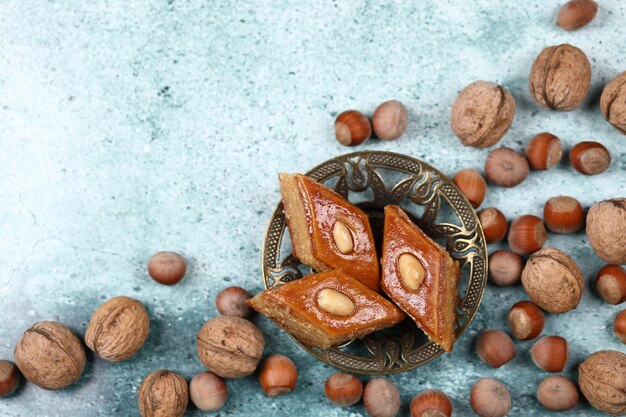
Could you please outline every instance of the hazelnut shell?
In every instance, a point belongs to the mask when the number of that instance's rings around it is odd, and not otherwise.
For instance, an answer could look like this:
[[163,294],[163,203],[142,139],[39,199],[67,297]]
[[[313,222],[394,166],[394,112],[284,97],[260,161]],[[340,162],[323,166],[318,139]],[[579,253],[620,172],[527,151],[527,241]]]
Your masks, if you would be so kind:
[[620,74],[605,86],[600,99],[600,106],[603,114],[607,121],[623,134],[626,134],[626,71]]
[[174,372],[167,370],[159,370],[150,374],[145,378],[140,387],[138,397],[138,403],[140,414],[144,417],[182,417],[187,409],[189,395],[187,381],[180,375]]
[[579,366],[579,387],[583,394],[594,408],[612,415],[622,415],[626,414],[626,354],[611,350],[604,350],[592,354]]
[[595,252],[601,259],[610,264],[626,264],[626,234],[626,198],[617,198],[600,202],[592,206],[589,211],[586,218],[586,233],[590,243]]

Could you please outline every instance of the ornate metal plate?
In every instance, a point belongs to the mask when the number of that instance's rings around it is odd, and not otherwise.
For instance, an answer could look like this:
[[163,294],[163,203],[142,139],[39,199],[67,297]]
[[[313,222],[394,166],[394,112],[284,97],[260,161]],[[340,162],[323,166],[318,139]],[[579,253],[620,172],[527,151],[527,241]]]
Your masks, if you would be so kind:
[[[344,155],[324,162],[306,174],[335,190],[368,213],[378,249],[382,242],[384,205],[397,204],[404,208],[428,235],[447,249],[452,256],[460,262],[461,274],[455,331],[458,339],[471,322],[481,302],[487,279],[487,258],[485,238],[476,214],[470,203],[452,182],[436,169],[421,161],[404,155],[387,152],[367,151]],[[377,332],[360,340],[327,349],[318,349],[296,341],[311,354],[324,362],[349,372],[375,375],[402,372],[421,366],[438,357],[444,350],[429,340],[409,318],[392,328]],[[266,288],[300,278],[312,271],[299,263],[291,254],[291,245],[281,202],[273,213],[265,238],[263,253],[263,279]]]

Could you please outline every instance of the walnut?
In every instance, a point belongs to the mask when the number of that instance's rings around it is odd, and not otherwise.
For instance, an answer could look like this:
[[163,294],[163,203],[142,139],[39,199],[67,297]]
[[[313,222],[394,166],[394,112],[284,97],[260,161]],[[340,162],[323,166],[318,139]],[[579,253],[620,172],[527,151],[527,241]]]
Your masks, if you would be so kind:
[[144,417],[182,417],[187,409],[188,401],[188,384],[184,377],[172,371],[166,370],[157,370],[148,375],[143,381],[140,387],[138,397],[138,403],[140,414]]
[[622,133],[626,135],[626,71],[620,74],[606,85],[602,93],[600,101],[601,110],[607,121]]
[[554,248],[546,247],[532,254],[522,272],[521,280],[524,288],[533,302],[545,310],[552,313],[564,313],[573,309],[579,304],[585,287],[582,273],[576,263],[566,253]]
[[126,360],[135,354],[140,350],[149,334],[149,317],[142,303],[129,297],[119,296],[108,300],[95,311],[89,323],[85,337],[86,345],[104,359],[114,362]]
[[542,108],[567,111],[572,110],[579,106],[587,94],[590,85],[591,75],[591,65],[585,53],[578,48],[569,44],[546,47],[536,59],[532,67],[529,80],[531,94]]
[[222,377],[234,378],[246,376],[254,372],[258,365],[265,346],[263,334],[255,325],[243,318],[223,316],[215,318],[206,322],[197,336],[197,350],[199,358],[207,369]]
[[18,342],[14,352],[16,364],[26,379],[44,389],[55,390],[63,389],[79,380],[85,366],[86,358],[82,344],[76,335],[69,329],[60,323],[49,321],[41,321],[33,325],[23,334]]
[[482,148],[494,145],[506,134],[512,123],[515,113],[515,101],[512,95],[504,88],[494,83],[483,81],[476,81],[463,89],[453,104],[451,115],[451,127],[454,133],[465,146],[472,146]]
[[603,260],[610,264],[626,264],[626,228],[626,198],[618,198],[599,202],[592,206],[589,211],[586,218],[586,233],[590,243],[597,255]]
[[591,354],[579,367],[579,387],[584,395],[593,407],[611,415],[626,415],[626,354],[617,351],[609,350],[604,350]]

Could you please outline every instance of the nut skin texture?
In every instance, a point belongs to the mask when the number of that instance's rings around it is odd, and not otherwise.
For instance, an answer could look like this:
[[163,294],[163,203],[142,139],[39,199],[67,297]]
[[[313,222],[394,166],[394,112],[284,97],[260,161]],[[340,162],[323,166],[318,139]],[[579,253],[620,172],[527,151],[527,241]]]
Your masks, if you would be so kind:
[[547,372],[561,372],[564,368],[569,355],[569,350],[567,342],[565,339],[559,336],[544,336],[536,342],[530,350],[531,357],[536,366]]
[[265,345],[263,334],[255,325],[243,318],[222,316],[211,319],[204,324],[197,336],[197,350],[200,360],[208,370],[224,378],[237,378],[252,374],[259,364]]
[[228,390],[224,381],[218,376],[208,371],[204,371],[197,374],[193,377],[189,384],[189,392],[190,398],[194,405],[201,411],[207,412],[212,411],[216,411],[223,407],[228,397]]
[[571,149],[569,156],[572,166],[580,173],[587,175],[597,175],[607,170],[611,163],[611,156],[607,148],[603,145],[597,142],[589,141],[585,141],[577,144]]
[[467,198],[475,209],[479,207],[484,199],[487,189],[487,185],[482,175],[478,171],[471,169],[463,169],[455,174],[453,181]]
[[367,140],[371,136],[372,130],[369,119],[363,114],[356,110],[347,110],[337,116],[334,126],[337,141],[344,146],[355,146],[360,144]]
[[502,212],[496,208],[492,207],[489,207],[478,213],[479,218],[487,243],[496,243],[502,241],[506,235],[508,228],[508,224],[506,218]]
[[494,83],[483,81],[476,81],[463,89],[453,104],[451,114],[451,128],[463,145],[484,148],[496,144],[506,133],[512,124],[515,114],[515,101],[512,95],[504,88]]
[[626,264],[626,246],[622,243],[626,241],[626,198],[617,198],[615,199],[602,201],[592,206],[587,215],[586,220],[586,233],[590,243],[595,252],[601,259],[610,264]]
[[508,235],[508,243],[511,250],[519,255],[529,255],[537,251],[542,248],[547,238],[547,234],[542,220],[536,216],[532,215],[522,215],[511,222]]
[[189,395],[187,382],[180,374],[167,370],[159,370],[151,373],[144,379],[140,387],[138,397],[138,405],[140,413],[143,417],[182,417],[187,409]]
[[596,15],[598,7],[597,3],[592,0],[571,0],[562,6],[558,13],[556,25],[567,31],[573,31],[582,28],[591,22]]
[[626,310],[622,310],[616,317],[614,321],[614,332],[616,336],[622,343],[626,344]]
[[357,403],[361,398],[363,391],[363,386],[361,381],[355,376],[339,372],[338,372],[331,375],[326,382],[324,388],[327,399],[334,404],[340,407],[346,407]]
[[538,336],[543,331],[545,320],[545,316],[542,310],[532,302],[523,300],[513,305],[507,316],[507,320],[513,334],[518,340],[531,340]]
[[617,130],[626,135],[626,71],[620,74],[606,85],[601,96],[600,103],[601,110],[604,116],[609,123],[614,126]]
[[506,147],[501,147],[490,152],[485,163],[485,174],[488,180],[495,185],[508,188],[516,186],[522,183],[529,175],[529,164],[527,159],[523,154]]
[[372,117],[372,124],[375,136],[384,141],[389,141],[397,139],[404,134],[407,128],[408,117],[406,107],[399,101],[395,100],[391,100],[383,103],[376,109]]
[[544,205],[544,221],[547,228],[551,231],[557,233],[574,233],[582,227],[584,216],[584,212],[580,203],[574,198],[566,196],[551,197]]
[[19,385],[21,379],[19,370],[15,364],[9,361],[4,360],[0,360],[0,398],[4,398],[9,396],[16,390]]
[[148,274],[157,282],[164,285],[174,285],[181,281],[185,274],[187,265],[185,260],[179,253],[163,251],[155,254],[151,257],[148,263]]
[[522,258],[514,252],[506,250],[498,250],[489,255],[489,265],[488,278],[490,283],[499,286],[512,286],[519,283],[524,264]]
[[470,404],[473,411],[481,417],[503,417],[507,415],[511,408],[511,397],[509,391],[506,386],[499,381],[493,378],[480,378],[473,386],[470,393]]
[[414,396],[411,402],[410,408],[411,410],[411,417],[451,417],[453,409],[452,403],[448,397],[441,391],[431,389],[422,392]]
[[561,376],[547,376],[538,386],[537,393],[537,397],[542,406],[547,409],[553,411],[565,411],[574,408],[579,401],[579,396],[578,391],[574,383],[568,378]]
[[85,342],[88,347],[104,359],[113,362],[119,362],[130,358],[140,350],[149,334],[149,317],[142,303],[129,297],[119,296],[108,300],[95,311],[89,323],[85,336]]
[[498,330],[483,330],[480,334],[476,346],[476,350],[477,354],[482,361],[495,368],[498,368],[512,360],[516,356],[515,347],[512,340],[505,332]]
[[579,367],[579,387],[585,397],[593,407],[610,415],[626,415],[626,355],[620,352],[609,350],[603,350],[595,353],[588,357]]
[[530,92],[540,106],[547,109],[569,111],[576,108],[581,104],[588,92],[591,78],[591,65],[585,53],[578,48],[569,44],[546,47],[537,57],[532,67],[529,79]]
[[559,163],[562,158],[562,146],[559,138],[552,134],[544,132],[537,135],[530,141],[525,150],[525,151],[530,167],[535,170],[546,170]]
[[26,379],[44,389],[55,390],[63,389],[79,380],[85,366],[86,358],[85,352],[79,338],[68,328],[60,323],[49,321],[42,321],[36,323],[26,330],[18,342],[14,352],[16,364]]
[[228,287],[221,291],[216,298],[216,308],[221,315],[235,317],[246,318],[252,315],[253,309],[245,303],[245,302],[253,296],[244,289],[236,286]]
[[626,269],[618,265],[607,265],[600,269],[597,275],[595,284],[596,290],[603,300],[610,304],[620,304],[626,300]]
[[267,358],[262,365],[259,375],[259,382],[266,396],[271,397],[276,397],[290,392],[295,389],[297,381],[297,369],[292,360],[283,355],[276,354]]
[[363,393],[363,400],[365,409],[370,417],[393,417],[398,414],[400,407],[400,396],[399,391],[395,384],[389,380],[382,378],[376,378],[369,381],[366,386]]
[[528,260],[521,276],[522,285],[533,302],[546,311],[553,313],[564,313],[576,308],[582,297],[585,287],[582,273],[576,263],[566,253],[554,248],[546,247],[533,254]]

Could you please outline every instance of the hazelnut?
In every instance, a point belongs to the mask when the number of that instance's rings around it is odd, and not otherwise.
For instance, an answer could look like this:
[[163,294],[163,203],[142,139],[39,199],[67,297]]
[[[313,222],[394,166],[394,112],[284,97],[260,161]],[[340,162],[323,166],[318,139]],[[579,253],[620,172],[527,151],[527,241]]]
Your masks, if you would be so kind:
[[514,336],[520,340],[531,340],[538,336],[543,331],[545,318],[543,311],[533,303],[529,301],[518,301],[510,310],[507,317],[508,323]]
[[507,147],[501,147],[490,152],[487,157],[485,164],[485,175],[490,182],[501,187],[513,187],[522,183],[529,176],[529,166],[528,161],[524,155]]
[[483,210],[478,214],[480,222],[482,226],[485,237],[487,243],[497,243],[504,239],[506,235],[508,227],[508,224],[506,219],[502,212],[496,208],[492,207]]
[[451,114],[451,127],[455,135],[459,138],[463,145],[484,148],[496,144],[506,133],[510,127],[515,115],[515,101],[512,95],[504,88],[494,83],[483,81],[477,81],[464,88],[453,103]]
[[607,121],[623,134],[626,134],[626,71],[625,71],[612,80],[605,86],[601,96],[600,103],[601,110]]
[[534,215],[522,215],[511,222],[508,235],[508,243],[512,251],[520,255],[528,255],[542,248],[547,238],[547,234],[542,220]]
[[223,407],[228,397],[228,390],[224,381],[218,376],[208,371],[204,371],[197,374],[192,378],[189,384],[189,392],[190,398],[194,405],[201,411],[207,412],[210,411],[216,411]]
[[363,393],[363,400],[365,409],[370,417],[394,417],[398,414],[400,407],[400,395],[398,389],[394,383],[389,380],[382,378],[376,378],[369,381],[366,386]]
[[360,144],[367,140],[371,135],[372,129],[369,119],[362,113],[356,110],[348,110],[338,115],[334,123],[336,137],[337,141],[344,146],[355,146]]
[[139,389],[138,400],[138,405],[140,413],[142,417],[160,417],[164,416],[173,417],[182,417],[186,411],[189,397],[187,381],[180,374],[167,370],[157,370],[148,375],[143,381]]
[[622,310],[616,317],[614,321],[614,332],[617,337],[622,343],[626,344],[626,310]]
[[626,355],[620,352],[609,350],[604,350],[595,353],[588,357],[579,367],[579,387],[583,394],[593,407],[599,410],[612,415],[622,415],[626,414]]
[[372,117],[372,124],[374,133],[379,139],[387,141],[394,140],[398,138],[404,134],[407,128],[408,117],[406,107],[399,101],[395,100],[391,100],[383,103],[377,107]]
[[297,369],[292,360],[283,355],[276,354],[267,358],[261,367],[259,378],[260,384],[266,396],[271,397],[276,397],[290,392],[295,389],[297,381]]
[[488,278],[491,283],[498,286],[511,286],[515,285],[519,282],[524,265],[522,258],[515,253],[507,250],[498,250],[489,255],[489,261]]
[[571,150],[569,155],[570,161],[574,168],[579,172],[586,175],[594,175],[599,174],[607,170],[611,162],[611,157],[609,152],[605,146],[597,142],[589,141],[577,143]]
[[593,205],[589,211],[586,218],[586,233],[590,243],[596,254],[604,261],[611,264],[626,264],[626,245],[623,243],[626,239],[626,198],[615,198],[617,199],[606,200]]
[[537,397],[542,406],[547,409],[553,411],[565,411],[574,408],[579,401],[579,396],[578,391],[574,383],[568,378],[561,376],[547,376],[538,386],[537,393]]
[[585,287],[582,273],[576,263],[566,253],[554,248],[546,247],[533,254],[528,260],[521,276],[522,285],[533,302],[546,311],[553,313],[564,313],[577,307],[582,297]]
[[474,208],[478,207],[484,199],[487,187],[487,185],[482,175],[478,171],[471,169],[463,169],[455,174],[453,181],[467,198]]
[[329,401],[340,407],[350,406],[357,403],[361,398],[363,391],[363,386],[361,381],[355,376],[339,372],[337,372],[329,377],[325,384],[325,394]]
[[216,307],[219,313],[224,316],[238,317],[245,318],[250,316],[253,311],[251,307],[246,304],[246,301],[253,296],[244,289],[237,286],[232,286],[226,288],[220,292],[216,298]]
[[544,205],[544,221],[546,226],[550,231],[558,233],[574,233],[579,230],[582,226],[584,215],[583,209],[580,203],[574,198],[566,196],[551,197]]
[[596,15],[598,6],[596,2],[592,0],[571,0],[563,5],[559,11],[557,18],[556,24],[563,29],[567,31],[573,31],[582,28],[591,22]]
[[546,170],[559,163],[562,157],[562,146],[559,138],[549,133],[544,132],[537,135],[530,141],[525,150],[525,151],[530,167],[535,170]]
[[18,342],[14,352],[16,364],[26,379],[44,389],[55,390],[63,389],[79,380],[85,366],[86,360],[85,352],[79,338],[69,329],[60,323],[49,321],[41,321],[33,325],[23,334]]
[[511,408],[511,396],[506,386],[499,381],[493,378],[480,378],[473,386],[470,393],[470,404],[473,411],[481,417],[503,417],[507,415]]
[[265,345],[263,334],[255,325],[243,318],[222,316],[210,320],[205,323],[197,335],[197,350],[200,360],[207,369],[221,377],[232,378],[247,376],[254,372],[260,361]]
[[602,268],[599,271],[596,278],[596,284],[595,286],[598,293],[607,303],[614,304],[620,304],[626,300],[626,269],[618,265],[607,265]]
[[16,390],[19,385],[21,377],[18,369],[15,364],[9,361],[4,360],[0,360],[0,398],[6,397],[12,394]]
[[577,47],[568,44],[546,47],[538,56],[533,64],[530,75],[529,80],[531,94],[542,108],[566,111],[573,110],[581,104],[588,92],[591,78],[591,65],[585,53]]
[[422,392],[413,397],[410,408],[411,410],[411,417],[449,417],[452,415],[453,407],[449,398],[441,391],[431,389]]
[[180,254],[173,252],[162,251],[155,254],[151,257],[148,263],[148,274],[157,282],[164,285],[175,285],[183,278],[186,272],[186,261]]
[[142,347],[149,334],[149,317],[142,303],[129,297],[119,296],[111,299],[102,304],[93,314],[86,331],[85,342],[87,346],[105,360],[116,362],[123,361],[135,355]]
[[483,330],[479,335],[476,347],[476,351],[479,358],[484,362],[495,368],[498,368],[510,361],[516,356],[515,347],[511,339],[505,332],[497,330]]
[[536,342],[530,350],[531,357],[534,363],[541,369],[547,372],[561,372],[564,368],[568,358],[568,345],[566,340],[559,336],[545,336]]

